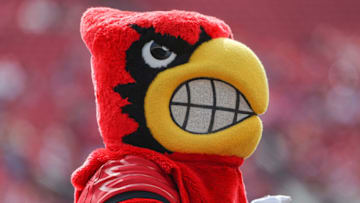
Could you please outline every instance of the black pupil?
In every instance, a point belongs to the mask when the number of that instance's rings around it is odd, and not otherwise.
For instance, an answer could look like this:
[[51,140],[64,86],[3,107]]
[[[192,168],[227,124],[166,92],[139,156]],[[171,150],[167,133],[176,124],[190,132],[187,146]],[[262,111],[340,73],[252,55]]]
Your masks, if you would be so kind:
[[168,50],[163,48],[162,46],[154,42],[151,45],[150,49],[151,55],[155,58],[159,60],[163,60],[168,58],[171,55],[171,51]]

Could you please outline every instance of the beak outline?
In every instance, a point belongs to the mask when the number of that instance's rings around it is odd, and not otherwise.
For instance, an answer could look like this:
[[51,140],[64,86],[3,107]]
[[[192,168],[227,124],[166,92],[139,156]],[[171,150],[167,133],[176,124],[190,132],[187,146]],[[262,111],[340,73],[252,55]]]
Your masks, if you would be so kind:
[[[257,115],[264,113],[267,109],[269,98],[268,84],[265,71],[261,63],[257,57],[248,47],[241,43],[231,39],[225,38],[216,38],[201,44],[194,52],[190,58],[189,62],[169,69],[159,73],[150,85],[145,98],[145,114],[146,122],[154,138],[166,148],[175,152],[226,155],[233,155],[244,158],[249,157],[255,150],[261,138],[262,130],[262,125],[261,121]],[[228,84],[223,86],[228,88],[232,87],[244,97],[250,108],[253,112],[250,116],[232,125],[218,131],[210,131],[207,133],[195,133],[182,128],[174,121],[173,114],[170,105],[177,90],[188,81],[196,80],[199,81],[205,78],[209,79],[209,81],[221,83]],[[191,104],[190,98],[188,104]]]

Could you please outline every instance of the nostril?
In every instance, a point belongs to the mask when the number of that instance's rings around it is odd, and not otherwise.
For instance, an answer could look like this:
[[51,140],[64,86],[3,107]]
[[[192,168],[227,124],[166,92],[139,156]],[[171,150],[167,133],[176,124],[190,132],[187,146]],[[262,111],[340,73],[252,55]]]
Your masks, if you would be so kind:
[[204,134],[213,133],[222,130],[238,123],[254,114],[250,106],[243,95],[233,86],[221,80],[209,78],[196,78],[185,82],[176,89],[170,101],[170,110],[171,116],[175,123],[181,128],[186,131],[197,134]]

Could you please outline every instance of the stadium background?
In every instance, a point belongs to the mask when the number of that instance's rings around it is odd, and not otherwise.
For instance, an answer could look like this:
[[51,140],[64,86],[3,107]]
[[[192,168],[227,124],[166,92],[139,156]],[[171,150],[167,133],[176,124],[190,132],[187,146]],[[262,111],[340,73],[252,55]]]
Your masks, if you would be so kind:
[[263,61],[268,74],[270,85],[270,107],[266,115],[262,116],[264,123],[264,136],[256,153],[242,166],[249,199],[253,199],[269,194],[287,194],[292,196],[295,203],[327,203],[360,202],[360,53],[360,2],[356,0],[337,1],[331,0],[301,1],[278,0],[274,1],[228,0],[215,1],[197,0],[166,1],[162,0],[23,0],[2,0],[0,4],[0,202],[12,203],[37,202],[57,203],[72,202],[73,190],[69,180],[71,172],[82,163],[91,150],[102,146],[96,123],[94,98],[90,74],[89,54],[79,36],[79,22],[82,12],[89,6],[109,6],[120,9],[138,11],[178,9],[192,10],[219,17],[230,25],[236,38],[251,47]]

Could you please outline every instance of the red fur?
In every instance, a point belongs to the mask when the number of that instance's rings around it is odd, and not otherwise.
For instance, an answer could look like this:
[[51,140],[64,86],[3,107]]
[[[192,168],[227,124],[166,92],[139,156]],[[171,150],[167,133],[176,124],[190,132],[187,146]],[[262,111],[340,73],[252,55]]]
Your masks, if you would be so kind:
[[[242,163],[243,159],[235,157],[225,157],[213,155],[185,154],[174,153],[164,155],[148,149],[139,148],[122,143],[122,137],[136,131],[138,123],[127,115],[122,113],[121,108],[130,103],[113,90],[116,85],[136,82],[125,69],[126,61],[126,51],[134,41],[139,39],[139,34],[128,25],[135,24],[141,27],[154,27],[155,31],[162,34],[167,34],[181,38],[191,44],[196,43],[199,38],[201,26],[211,38],[226,37],[233,37],[230,28],[221,20],[194,12],[176,11],[161,11],[140,13],[136,12],[128,12],[107,8],[91,8],[84,13],[81,24],[81,35],[92,55],[92,74],[95,90],[97,109],[97,116],[101,134],[105,145],[105,149],[98,149],[91,153],[85,163],[72,174],[72,182],[75,188],[75,201],[77,201],[87,182],[98,169],[102,165],[109,160],[118,160],[129,154],[143,157],[156,163],[167,174],[172,177],[178,188],[183,203],[192,202],[238,202],[247,203],[241,174],[238,168]],[[128,202],[142,202],[141,199]]]
[[100,129],[106,148],[113,150],[119,150],[122,146],[122,137],[137,130],[138,124],[126,115],[121,113],[121,108],[129,103],[117,93],[112,90],[117,84],[125,84],[135,82],[131,76],[125,70],[126,51],[131,45],[135,41],[139,39],[139,34],[128,25],[134,24],[147,28],[151,26],[155,28],[155,31],[164,34],[168,34],[176,37],[180,37],[191,44],[196,43],[199,38],[200,31],[200,26],[213,38],[232,36],[230,29],[224,22],[213,17],[205,16],[195,12],[177,11],[160,11],[139,13],[135,12],[120,11],[115,9],[105,8],[91,8],[84,13],[81,23],[81,35],[87,46],[92,54],[92,69],[97,105],[98,121]]

